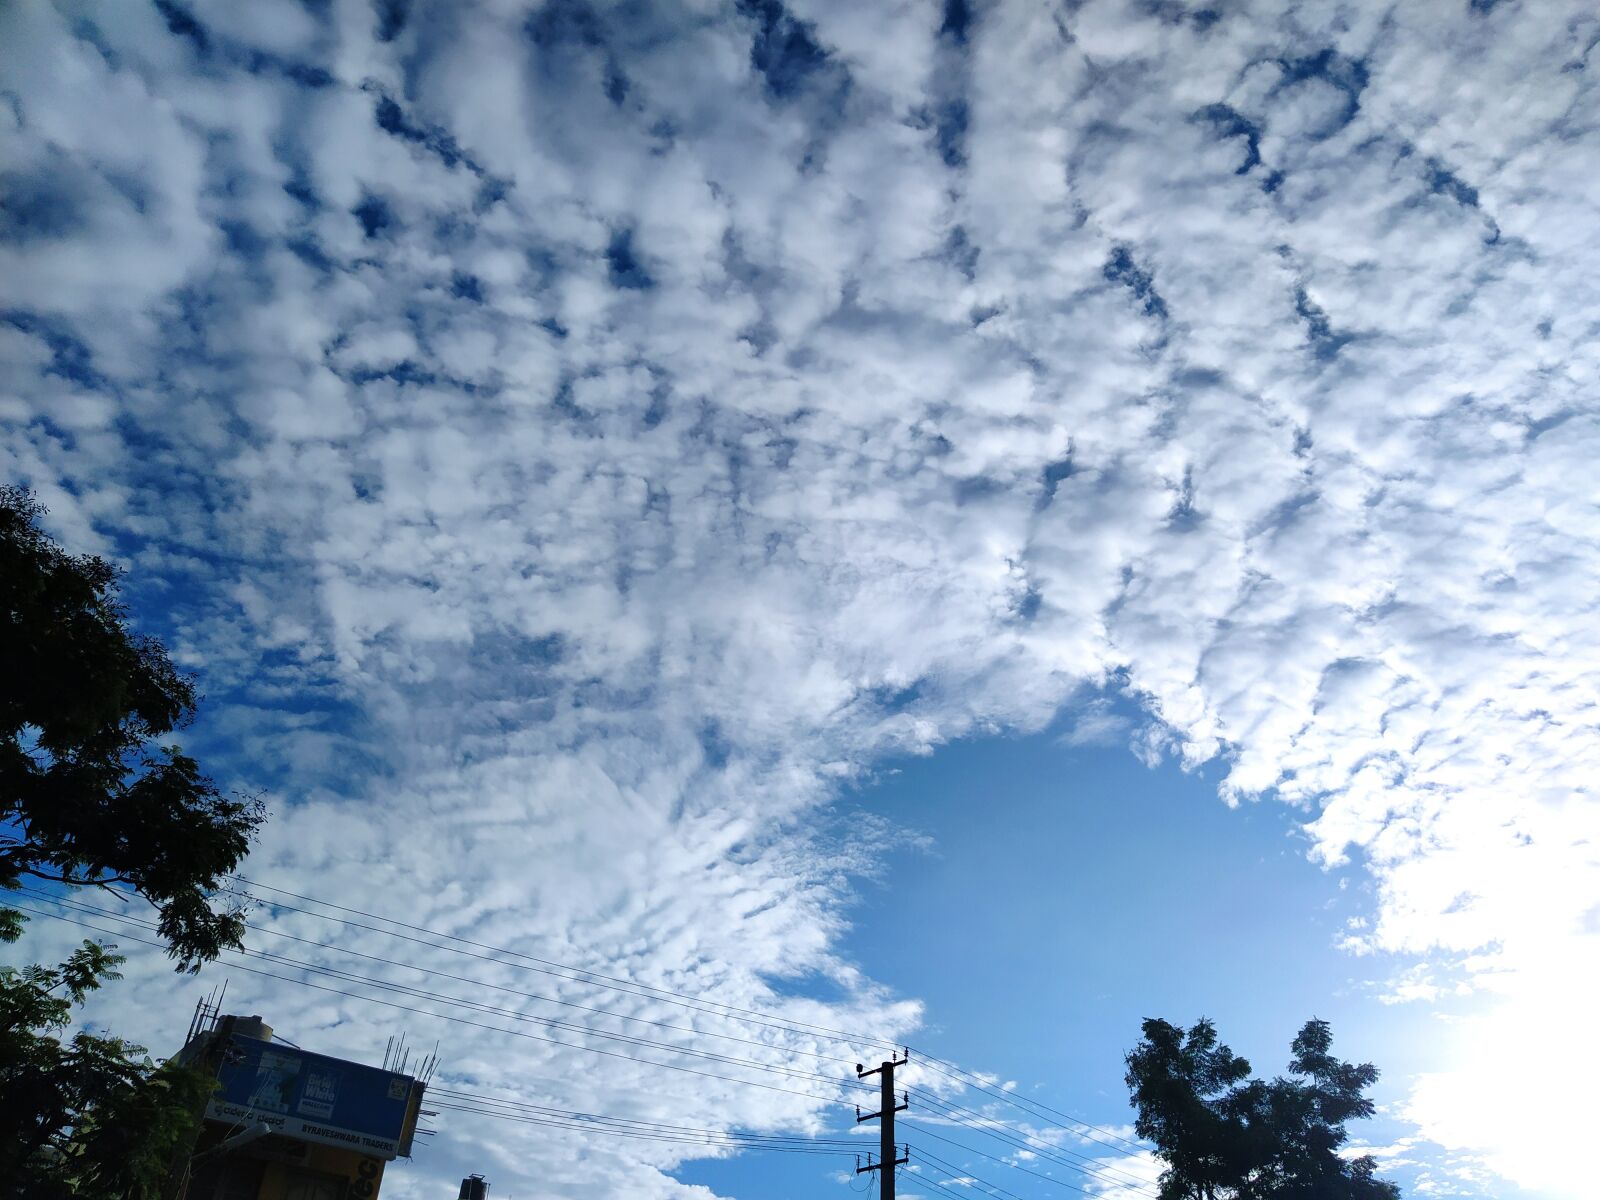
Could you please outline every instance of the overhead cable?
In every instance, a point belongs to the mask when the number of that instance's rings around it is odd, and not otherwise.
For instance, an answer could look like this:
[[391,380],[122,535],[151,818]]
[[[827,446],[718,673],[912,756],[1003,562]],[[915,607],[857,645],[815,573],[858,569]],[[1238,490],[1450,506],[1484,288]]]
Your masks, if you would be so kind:
[[[886,1039],[871,1038],[804,1022],[773,1021],[768,1014],[596,972],[587,969],[540,958],[360,910],[246,879],[242,876],[232,876],[241,883],[344,913],[380,921],[461,945],[443,945],[387,929],[301,908],[242,890],[229,889],[232,894],[254,902],[433,948],[519,969],[523,969],[674,1005],[724,1020],[731,1020],[806,1038],[823,1035],[844,1040],[849,1046],[892,1046]],[[794,1053],[825,1060],[845,1062],[850,1060],[810,1050],[642,1018],[509,987],[408,963],[254,924],[252,930],[328,950],[531,999],[553,1003],[625,1021],[654,1025],[660,1028],[744,1043],[784,1053]],[[1122,1136],[1034,1100],[994,1088],[978,1076],[946,1060],[919,1050],[918,1057],[932,1070],[964,1088],[968,1088],[1014,1106],[1034,1116],[1044,1111],[1076,1128],[1064,1131],[1100,1144],[1118,1154],[1144,1153],[1147,1148]],[[662,1043],[539,1017],[473,1001],[467,1001],[381,981],[260,951],[245,951],[272,961],[276,960],[303,969],[453,1005],[464,1006],[470,1010],[579,1031],[604,1038],[661,1048]],[[842,1087],[841,1082],[813,1073],[666,1044],[671,1051],[734,1065],[750,1065],[800,1078],[818,1079]],[[923,1098],[966,1113],[984,1124],[970,1127],[992,1133],[990,1122],[1011,1129],[995,1118],[927,1094],[923,1088]],[[88,906],[78,907],[121,922],[134,919]],[[514,962],[460,948],[466,945],[518,960]],[[1038,1154],[1040,1147],[1029,1145],[1024,1148]],[[49,898],[59,903],[71,903],[59,897]],[[552,1039],[543,1039],[562,1046],[568,1044]],[[358,997],[381,1003],[370,997]]]
[[1020,1164],[977,1149],[935,1132],[920,1124],[907,1120],[906,1124],[915,1128],[922,1134],[946,1143],[956,1148],[989,1160],[1007,1168],[1025,1173],[1056,1186],[1066,1188],[1087,1196],[1093,1196],[1099,1194],[1070,1182],[1031,1169]]
[[[487,1031],[620,1059],[641,1065],[663,1068],[729,1083],[799,1096],[810,1100],[854,1108],[853,1103],[835,1096],[825,1096],[757,1081],[723,1075],[678,1064],[659,1062],[601,1048],[567,1042],[520,1030],[514,1030],[470,1020],[466,1018],[415,1007],[322,985],[231,961],[227,968],[274,979],[319,991],[453,1023],[479,1028]],[[127,938],[121,930],[107,929],[61,914],[24,906],[24,910],[45,917],[63,921],[115,937]],[[127,940],[165,950],[165,943],[134,937]]]
[[[755,1023],[792,1032],[827,1035],[855,1045],[874,1045],[881,1048],[898,1049],[898,1043],[883,1038],[866,1038],[841,1030],[792,1019],[772,1021],[773,1014],[697,997],[633,980],[625,979],[479,942],[290,891],[235,875],[230,877],[247,885],[370,919],[377,920],[477,948],[515,957],[550,969],[564,971],[623,988],[638,988],[664,999],[669,998],[692,1007],[714,1007],[739,1016],[755,1019]],[[302,911],[275,901],[249,896],[253,899],[297,911]]]
[[[257,882],[235,874],[231,877],[247,885],[343,912],[534,963],[546,973],[583,982],[605,981],[596,985],[639,996],[633,987],[654,994],[650,997],[699,1011],[726,1010],[715,1014],[802,1036],[829,1035],[852,1045],[898,1049],[893,1042],[799,1021],[785,1022],[770,1020],[771,1014],[730,1005],[525,954]],[[1073,1128],[1067,1131],[1121,1154],[1143,1154],[1148,1148],[1121,1135],[1039,1102],[990,1086],[981,1077],[939,1057],[918,1049],[919,1060],[954,1082],[1039,1116],[1041,1111]],[[241,891],[234,893],[255,901],[325,920],[339,919]],[[356,922],[343,923],[407,941],[419,941],[402,934]],[[834,1061],[851,1061],[815,1052],[797,1051]],[[421,942],[453,953],[469,953],[453,947]],[[486,960],[514,966],[497,957]]]
[[1047,1114],[1055,1119],[1052,1123],[1063,1122],[1082,1131],[1077,1135],[1118,1150],[1124,1153],[1145,1153],[1149,1148],[1102,1126],[1098,1126],[1036,1100],[1002,1089],[994,1088],[980,1077],[948,1061],[917,1048],[920,1062],[965,1087],[978,1091],[1035,1115]]
[[[1089,1175],[1105,1178],[1116,1175],[1127,1181],[1109,1180],[1119,1186],[1142,1187],[1146,1181],[1113,1165],[1065,1147],[1055,1145],[1030,1132],[1020,1131],[1013,1132],[1012,1127],[985,1115],[948,1103],[919,1089],[915,1094],[918,1102],[929,1107],[934,1115],[950,1120],[1026,1152]],[[1126,1152],[1116,1151],[1119,1156],[1126,1156]]]
[[926,1164],[936,1166],[943,1171],[951,1173],[955,1178],[949,1181],[959,1186],[976,1189],[980,1184],[986,1194],[1003,1197],[1007,1200],[1026,1200],[1017,1194],[980,1178],[970,1172],[926,1151],[913,1148],[910,1155]]
[[719,1148],[837,1156],[852,1156],[856,1150],[836,1147],[775,1144],[736,1138],[723,1139],[690,1137],[641,1131],[635,1132],[613,1128],[600,1129],[582,1122],[567,1122],[495,1111],[477,1107],[435,1102],[434,1111],[464,1113],[537,1126],[590,1134],[603,1133],[608,1137],[621,1137],[660,1143],[687,1145],[713,1149]]
[[[868,1092],[873,1090],[850,1081],[771,1063],[725,1055],[681,1045],[623,1034],[521,1012],[517,1010],[386,981],[313,962],[244,947],[228,949],[230,953],[262,959],[273,963],[471,1011],[578,1033],[611,1041],[665,1050],[730,1065],[749,1067],[801,1079]],[[149,930],[156,927],[141,920],[63,899],[57,901],[65,906]],[[427,968],[411,967],[428,974]]]
[[863,1143],[860,1137],[824,1138],[800,1135],[742,1133],[657,1122],[640,1118],[618,1117],[560,1108],[507,1097],[452,1088],[436,1082],[427,1091],[431,1103],[436,1097],[457,1103],[513,1110],[531,1115],[644,1128],[678,1134],[703,1134],[713,1136],[727,1136],[779,1142],[788,1141],[859,1148]]

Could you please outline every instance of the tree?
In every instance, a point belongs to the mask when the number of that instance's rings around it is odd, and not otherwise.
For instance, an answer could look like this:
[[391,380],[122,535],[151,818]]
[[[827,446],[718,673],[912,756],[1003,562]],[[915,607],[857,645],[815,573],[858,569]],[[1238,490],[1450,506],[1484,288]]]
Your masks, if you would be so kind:
[[[223,879],[242,859],[264,814],[257,800],[223,795],[178,746],[157,743],[193,716],[194,684],[175,669],[161,643],[129,631],[114,568],[99,558],[71,556],[39,529],[40,506],[23,490],[0,486],[0,784],[0,889],[15,889],[25,877],[138,892],[158,910],[160,932],[179,970],[192,971],[242,939],[243,911],[211,900]],[[0,967],[0,1199],[154,1200],[176,1152],[189,1142],[212,1083],[203,1073],[174,1064],[154,1065],[142,1048],[115,1037],[80,1031],[66,1039],[75,1006],[115,973],[121,957],[88,940],[60,966]],[[0,942],[16,942],[24,925],[21,913],[0,907]]]
[[239,909],[215,906],[210,896],[242,858],[264,813],[258,800],[222,794],[179,747],[156,742],[191,719],[196,701],[193,683],[175,669],[160,641],[130,632],[118,594],[118,572],[101,558],[70,556],[37,526],[43,510],[25,490],[0,486],[0,698],[0,888],[15,888],[25,875],[75,885],[125,885],[151,902],[159,911],[159,928],[180,970],[192,970],[240,940],[245,922]]
[[1229,1195],[1228,1186],[1242,1174],[1241,1144],[1222,1099],[1249,1077],[1250,1064],[1219,1043],[1213,1023],[1203,1018],[1188,1033],[1162,1020],[1146,1020],[1143,1025],[1144,1040],[1127,1057],[1127,1080],[1138,1115],[1135,1132],[1156,1144],[1168,1167],[1161,1180],[1162,1200],[1214,1200]]
[[[60,1036],[71,1022],[73,1008],[107,979],[116,979],[120,957],[87,940],[60,967],[0,967],[0,1197],[4,1200],[156,1200],[176,1152],[188,1142],[213,1083],[203,1072],[171,1063],[155,1066],[141,1048],[114,1037],[78,1032],[67,1042]],[[0,909],[0,941],[14,942],[23,929],[20,914]]]
[[1375,1177],[1372,1157],[1347,1158],[1339,1153],[1347,1140],[1345,1122],[1371,1116],[1375,1108],[1365,1092],[1380,1075],[1371,1064],[1350,1065],[1331,1056],[1332,1033],[1327,1021],[1309,1020],[1293,1041],[1288,1079],[1251,1080],[1249,1063],[1220,1042],[1213,1023],[1203,1018],[1187,1031],[1160,1019],[1145,1020],[1142,1041],[1126,1056],[1126,1080],[1137,1114],[1136,1133],[1154,1143],[1166,1166],[1160,1181],[1161,1200],[1397,1200],[1399,1187]]

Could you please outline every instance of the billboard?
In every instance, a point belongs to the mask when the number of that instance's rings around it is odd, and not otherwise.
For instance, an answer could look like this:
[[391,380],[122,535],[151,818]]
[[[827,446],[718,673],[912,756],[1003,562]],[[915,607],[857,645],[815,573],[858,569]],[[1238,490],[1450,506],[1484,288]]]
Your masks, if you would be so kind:
[[204,1113],[208,1120],[239,1125],[262,1121],[273,1133],[315,1143],[341,1147],[388,1160],[408,1151],[416,1109],[412,1097],[422,1087],[412,1077],[307,1052],[285,1045],[232,1034],[223,1045],[218,1074],[219,1084]]

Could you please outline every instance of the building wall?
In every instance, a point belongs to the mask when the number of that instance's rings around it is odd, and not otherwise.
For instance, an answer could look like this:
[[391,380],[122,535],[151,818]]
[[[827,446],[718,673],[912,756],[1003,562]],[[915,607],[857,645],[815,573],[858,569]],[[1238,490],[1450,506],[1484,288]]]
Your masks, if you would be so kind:
[[268,1163],[257,1200],[372,1200],[379,1195],[385,1164],[382,1160],[352,1151],[314,1145],[304,1164]]
[[[374,1200],[379,1195],[386,1162],[348,1149],[278,1139],[262,1139],[267,1142],[276,1141],[280,1144],[246,1147],[196,1167],[183,1200]],[[202,1137],[202,1146],[219,1137],[220,1129],[210,1137]]]
[[[209,1105],[193,1142],[178,1156],[164,1192],[166,1200],[374,1200],[379,1194],[387,1159],[361,1149],[306,1139],[302,1134],[272,1133],[227,1152],[216,1153],[217,1146],[242,1129],[254,1110],[245,1106],[238,1121],[216,1119],[215,1105]],[[213,1028],[194,1036],[177,1056],[180,1061],[194,1063],[214,1074],[224,1066],[224,1053],[233,1035],[269,1042],[273,1031],[257,1018],[223,1016]],[[425,1084],[409,1077],[389,1072],[391,1087],[396,1079],[409,1089],[398,1139],[398,1154],[408,1156],[419,1116]],[[314,1060],[372,1075],[379,1072],[359,1064],[312,1055]],[[395,1136],[391,1130],[385,1136],[387,1157],[394,1157]],[[297,1056],[306,1052],[290,1047]]]

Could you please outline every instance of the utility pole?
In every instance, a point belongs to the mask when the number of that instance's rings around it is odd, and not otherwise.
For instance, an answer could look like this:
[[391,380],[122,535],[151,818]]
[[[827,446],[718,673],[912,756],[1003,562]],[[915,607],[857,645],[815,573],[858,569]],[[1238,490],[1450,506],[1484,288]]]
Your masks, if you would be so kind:
[[898,1102],[894,1089],[894,1069],[908,1062],[908,1056],[882,1062],[879,1067],[867,1070],[857,1063],[858,1080],[875,1074],[881,1077],[880,1111],[863,1115],[857,1106],[857,1124],[874,1119],[880,1119],[880,1145],[879,1162],[873,1163],[869,1153],[867,1165],[863,1166],[858,1162],[856,1174],[879,1171],[880,1200],[895,1200],[895,1168],[908,1162],[908,1154],[899,1157],[894,1134],[894,1113],[908,1109],[908,1099]]

